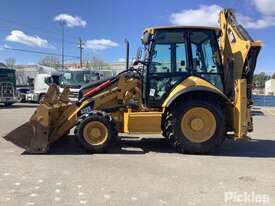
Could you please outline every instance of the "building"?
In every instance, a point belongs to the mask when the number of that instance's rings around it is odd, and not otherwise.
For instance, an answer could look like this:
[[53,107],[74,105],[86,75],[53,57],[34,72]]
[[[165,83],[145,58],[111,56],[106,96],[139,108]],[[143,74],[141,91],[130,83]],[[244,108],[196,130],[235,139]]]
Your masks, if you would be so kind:
[[[37,74],[52,74],[52,72],[57,72],[59,71],[53,68],[40,65],[17,65],[15,69],[16,69],[16,84],[19,86],[27,86],[28,84],[29,79],[34,79]],[[125,63],[113,63],[111,64],[107,64],[102,67],[104,68],[98,69],[90,69],[100,73],[104,76],[108,77],[110,76],[114,76],[122,71],[126,69],[126,67]],[[80,69],[79,65],[77,64],[66,64],[65,67],[67,69],[76,69],[76,68]]]
[[265,95],[275,95],[275,79],[271,79],[267,81],[265,83]]
[[117,74],[126,69],[126,63],[113,63],[108,65],[111,70],[112,70],[114,74]]
[[265,90],[261,88],[256,88],[252,90],[252,94],[257,96],[260,95],[265,95]]
[[[124,62],[119,62],[115,63],[111,63],[103,65],[99,68],[94,68],[89,65],[83,65],[86,67],[83,67],[91,70],[100,71],[100,70],[103,71],[107,72],[107,71],[112,73],[112,75],[115,75],[126,69],[126,63]],[[74,64],[65,64],[65,68],[72,69],[81,69],[80,65],[76,63]]]

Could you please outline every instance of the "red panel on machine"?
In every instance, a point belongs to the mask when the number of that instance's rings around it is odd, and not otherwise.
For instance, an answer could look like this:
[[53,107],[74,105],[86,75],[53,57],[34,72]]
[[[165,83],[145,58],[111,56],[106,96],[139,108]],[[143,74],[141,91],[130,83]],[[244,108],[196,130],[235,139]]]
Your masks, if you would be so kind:
[[84,95],[85,98],[90,96],[103,89],[104,89],[109,86],[112,82],[113,81],[109,80],[105,82],[94,88],[91,88],[93,89],[87,91]]

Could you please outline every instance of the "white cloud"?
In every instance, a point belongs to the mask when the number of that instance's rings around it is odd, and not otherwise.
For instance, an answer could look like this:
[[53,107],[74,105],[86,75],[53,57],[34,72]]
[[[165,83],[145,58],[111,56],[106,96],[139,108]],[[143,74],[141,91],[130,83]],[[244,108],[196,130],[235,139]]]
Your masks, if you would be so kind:
[[259,12],[261,12],[263,15],[268,16],[275,16],[275,1],[273,0],[253,0],[253,2]]
[[180,12],[176,13],[172,13],[170,17],[170,22],[175,25],[181,25],[208,26],[218,26],[218,19],[219,13],[222,9],[223,8],[215,4],[207,6],[208,5],[202,5],[197,9],[183,10]]
[[103,50],[116,47],[119,45],[117,43],[108,39],[94,39],[92,40],[87,40],[85,43],[85,47],[89,49],[96,50],[94,51],[99,50]]
[[87,23],[84,19],[83,21],[82,18],[78,16],[74,16],[67,14],[60,14],[56,16],[55,16],[53,20],[55,21],[64,23],[65,25],[71,28],[76,27],[86,27]]
[[239,15],[238,14],[238,18],[241,24],[244,25],[245,28],[257,29],[261,29],[266,28],[271,26],[275,26],[275,18],[273,17],[265,16],[262,18],[257,20],[253,20],[253,19],[247,16]]
[[28,46],[44,48],[48,48],[52,47],[48,42],[47,40],[43,39],[36,35],[37,36],[32,36],[28,35],[21,31],[17,30],[13,30],[6,38],[7,41],[16,42],[24,44]]
[[[218,26],[219,13],[223,8],[218,5],[214,4],[212,5],[202,5],[197,9],[183,10],[177,13],[172,13],[170,16],[170,22],[175,25],[183,25],[206,26]],[[271,26],[275,26],[275,0],[253,0],[253,4],[258,11],[262,14],[262,17],[258,19],[252,19],[251,17],[239,14],[237,14],[237,17],[240,22],[245,28],[258,29],[266,28]]]
[[126,62],[125,58],[119,58],[117,61],[121,63],[122,63]]
[[248,28],[259,29],[275,26],[275,1],[273,0],[253,0],[252,3],[255,7],[257,11],[259,11],[262,16],[260,19],[254,20],[253,19],[249,17],[245,17],[241,15],[240,16],[240,21]]
[[0,50],[7,49],[11,49],[12,47],[8,45],[4,44],[5,45],[0,45]]

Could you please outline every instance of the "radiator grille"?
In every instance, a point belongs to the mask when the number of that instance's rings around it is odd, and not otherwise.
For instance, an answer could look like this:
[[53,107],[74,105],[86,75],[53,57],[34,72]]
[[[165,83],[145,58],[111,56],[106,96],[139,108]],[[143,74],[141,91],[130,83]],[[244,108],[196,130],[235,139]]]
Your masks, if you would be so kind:
[[10,83],[0,83],[0,95],[3,97],[13,97],[14,95],[14,88],[12,84]]

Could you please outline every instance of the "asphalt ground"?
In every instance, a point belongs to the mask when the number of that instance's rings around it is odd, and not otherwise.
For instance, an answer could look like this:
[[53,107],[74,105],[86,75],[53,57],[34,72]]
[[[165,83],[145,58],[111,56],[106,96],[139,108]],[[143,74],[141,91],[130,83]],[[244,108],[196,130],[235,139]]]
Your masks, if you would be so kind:
[[[149,136],[142,135],[131,138],[123,137],[120,143],[109,154],[88,154],[84,152],[74,139],[73,133],[52,145],[48,154],[40,155],[25,154],[23,150],[0,138],[0,206],[6,206],[37,205],[41,206],[56,205],[151,205],[207,205],[211,206],[232,205],[275,205],[275,111],[271,108],[254,108],[254,117],[255,131],[249,135],[253,140],[237,142],[228,140],[217,150],[207,155],[187,155],[176,153],[166,140],[159,136]],[[17,104],[12,107],[6,108],[0,106],[0,135],[2,136],[27,121],[37,105],[25,104]]]

